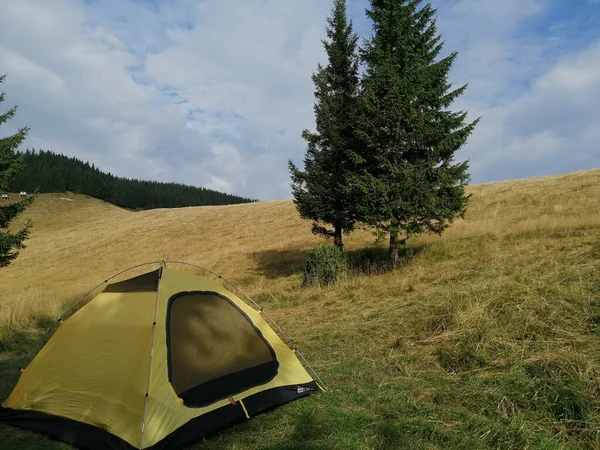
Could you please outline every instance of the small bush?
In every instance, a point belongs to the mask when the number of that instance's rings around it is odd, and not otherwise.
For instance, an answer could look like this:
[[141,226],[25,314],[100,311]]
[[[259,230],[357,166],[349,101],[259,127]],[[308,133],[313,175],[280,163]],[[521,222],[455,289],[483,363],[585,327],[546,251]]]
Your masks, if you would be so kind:
[[345,255],[342,250],[335,246],[329,245],[322,245],[314,248],[309,252],[303,275],[303,286],[326,285],[330,285],[343,278],[347,275],[348,267],[348,263]]

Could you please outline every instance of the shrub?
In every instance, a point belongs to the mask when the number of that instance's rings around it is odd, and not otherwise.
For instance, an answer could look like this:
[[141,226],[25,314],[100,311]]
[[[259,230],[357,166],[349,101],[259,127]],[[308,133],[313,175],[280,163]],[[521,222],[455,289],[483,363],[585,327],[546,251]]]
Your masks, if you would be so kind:
[[330,245],[321,245],[314,248],[309,252],[303,275],[303,286],[325,285],[329,285],[333,284],[340,279],[346,276],[348,269],[348,264],[345,253],[336,246]]

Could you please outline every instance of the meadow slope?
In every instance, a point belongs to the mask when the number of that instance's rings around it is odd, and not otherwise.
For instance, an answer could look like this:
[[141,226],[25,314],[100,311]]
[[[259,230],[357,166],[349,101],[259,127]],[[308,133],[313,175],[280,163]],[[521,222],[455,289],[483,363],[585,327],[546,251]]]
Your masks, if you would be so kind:
[[[81,195],[45,194],[23,215],[34,223],[26,248],[11,266],[0,270],[0,399],[8,395],[28,350],[35,349],[44,326],[79,296],[115,272],[142,262],[164,259],[182,260],[215,270],[235,282],[259,302],[295,341],[331,390],[291,404],[230,429],[192,448],[227,449],[310,449],[573,448],[600,449],[600,169],[556,176],[471,186],[472,200],[465,220],[459,220],[442,236],[422,236],[410,243],[419,251],[410,264],[391,273],[356,276],[329,288],[300,289],[301,271],[308,250],[321,241],[310,233],[310,223],[300,220],[291,201],[131,212]],[[69,447],[26,432],[0,426],[4,449],[63,449]],[[360,230],[346,239],[348,251],[356,258],[359,250],[375,246],[371,234]]]

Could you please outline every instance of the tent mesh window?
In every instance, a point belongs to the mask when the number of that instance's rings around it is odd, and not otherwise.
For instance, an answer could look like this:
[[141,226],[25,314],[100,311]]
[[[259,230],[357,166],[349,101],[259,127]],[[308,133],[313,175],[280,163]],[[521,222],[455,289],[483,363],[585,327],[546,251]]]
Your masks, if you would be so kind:
[[169,299],[167,310],[167,339],[169,380],[176,393],[188,407],[201,407],[232,396],[251,388],[268,382],[276,376],[279,364],[273,349],[246,314],[227,298],[217,293],[196,291],[179,293]]

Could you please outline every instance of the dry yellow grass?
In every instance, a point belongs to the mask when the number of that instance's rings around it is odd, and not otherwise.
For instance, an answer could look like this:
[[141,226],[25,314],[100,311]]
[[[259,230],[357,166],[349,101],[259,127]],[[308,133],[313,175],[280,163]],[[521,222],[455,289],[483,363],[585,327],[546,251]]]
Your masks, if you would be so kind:
[[[131,212],[88,197],[66,194],[43,194],[23,217],[32,219],[34,226],[26,247],[15,262],[0,273],[0,326],[10,323],[20,323],[38,314],[56,314],[75,298],[114,273],[139,263],[163,259],[183,260],[212,269],[234,280],[241,280],[252,294],[268,293],[273,294],[297,287],[297,270],[304,252],[321,241],[311,234],[309,224],[299,219],[291,200],[227,206],[199,207]],[[472,186],[468,190],[473,196],[465,220],[458,220],[442,237],[424,236],[413,242],[449,247],[455,241],[467,238],[493,237],[553,230],[568,230],[600,226],[600,169],[564,175]],[[357,232],[346,239],[350,250],[374,245],[371,233]],[[426,269],[417,260],[409,277],[404,273],[388,275],[418,282],[414,276]],[[460,264],[447,263],[443,270],[460,270]],[[277,271],[290,276],[272,278],[269,271]],[[537,245],[532,235],[531,247]],[[371,283],[364,279],[355,283]]]
[[[411,243],[422,249],[409,265],[391,273],[353,277],[330,288],[300,289],[301,273],[307,250],[322,241],[310,233],[310,223],[300,220],[291,200],[239,205],[131,212],[79,195],[42,195],[23,217],[33,219],[32,234],[18,260],[0,272],[0,330],[28,329],[37,317],[49,314],[57,316],[70,302],[113,273],[142,262],[164,259],[181,260],[207,267],[237,283],[268,310],[278,323],[295,339],[330,385],[340,387],[322,412],[318,407],[310,413],[328,425],[319,436],[317,424],[309,424],[316,438],[302,437],[285,413],[279,413],[269,433],[271,448],[477,448],[600,448],[600,419],[597,412],[600,383],[600,169],[556,176],[471,186],[472,200],[465,220],[459,220],[441,236],[421,236]],[[252,422],[243,434],[212,442],[210,449],[264,448],[264,422]],[[348,251],[374,246],[372,234],[361,230],[346,238]],[[303,406],[297,407],[295,419],[304,420]],[[285,447],[292,440],[298,447]]]

